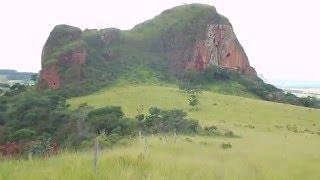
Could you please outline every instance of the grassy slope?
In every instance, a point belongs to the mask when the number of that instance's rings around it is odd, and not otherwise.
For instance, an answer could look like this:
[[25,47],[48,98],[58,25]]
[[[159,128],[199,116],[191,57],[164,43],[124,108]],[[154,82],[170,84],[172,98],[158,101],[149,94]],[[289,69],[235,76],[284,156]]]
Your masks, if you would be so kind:
[[[21,160],[23,161],[13,160],[0,163],[0,179],[24,179],[28,180],[57,179],[68,179],[72,180],[91,179],[182,179],[273,179],[319,179],[320,157],[320,135],[307,132],[295,133],[286,129],[285,124],[296,124],[299,131],[306,129],[316,132],[320,132],[320,111],[311,109],[263,101],[254,99],[203,92],[200,98],[201,106],[199,112],[190,112],[191,117],[199,119],[204,124],[214,124],[221,128],[228,128],[241,136],[240,138],[206,137],[189,137],[193,141],[189,143],[184,136],[179,136],[175,145],[171,136],[167,144],[157,136],[148,138],[149,147],[145,159],[141,158],[140,154],[144,152],[144,140],[133,140],[127,145],[103,151],[100,155],[97,174],[94,174],[93,165],[93,155],[92,151],[80,153],[66,153],[47,159],[35,159],[31,161]],[[121,105],[128,116],[135,116],[138,105],[144,105],[146,110],[148,106],[156,106],[169,109],[174,108],[181,108],[185,110],[189,108],[186,104],[186,95],[173,86],[152,86],[133,86],[109,88],[88,96],[76,98],[69,100],[73,107],[82,102],[86,102],[97,107],[108,105]],[[233,147],[224,151],[220,146],[222,142],[230,142]],[[248,124],[255,126],[255,128],[247,128]]]
[[[195,112],[189,112],[190,117],[197,119],[206,124],[217,123],[223,121],[231,123],[247,123],[271,125],[285,125],[289,124],[306,125],[310,125],[317,122],[320,115],[320,111],[319,110],[300,107],[284,104],[270,102],[254,99],[250,99],[241,97],[224,95],[204,91],[200,96],[200,110]],[[125,87],[115,87],[106,89],[94,94],[86,96],[70,99],[69,102],[73,108],[82,103],[86,102],[91,106],[98,108],[108,105],[117,105],[122,107],[127,116],[134,117],[137,113],[136,109],[143,104],[145,111],[151,106],[155,106],[167,109],[179,108],[188,111],[189,107],[187,103],[187,95],[174,86],[170,87],[166,86],[127,86]]]

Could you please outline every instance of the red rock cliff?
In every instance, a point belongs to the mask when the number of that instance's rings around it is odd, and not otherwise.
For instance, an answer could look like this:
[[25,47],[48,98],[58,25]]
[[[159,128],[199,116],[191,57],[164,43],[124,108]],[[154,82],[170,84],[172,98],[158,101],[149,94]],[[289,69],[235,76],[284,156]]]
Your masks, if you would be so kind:
[[[55,89],[59,89],[62,87],[71,83],[79,83],[83,80],[83,76],[82,69],[86,64],[88,56],[87,47],[88,46],[84,41],[84,36],[92,41],[94,41],[95,45],[100,46],[97,48],[103,47],[109,44],[114,41],[118,38],[117,29],[104,29],[100,31],[94,30],[87,30],[83,32],[78,28],[66,25],[59,25],[54,28],[49,37],[43,49],[42,58],[42,69],[40,73],[40,87],[45,88]],[[108,56],[113,56],[109,52]]]
[[193,56],[191,60],[187,63],[187,68],[194,68],[198,70],[203,70],[209,65],[215,65],[220,67],[225,68],[236,70],[249,75],[256,76],[256,71],[250,65],[247,57],[243,49],[237,39],[230,25],[214,24],[208,24],[205,39],[200,39],[195,43],[193,51]]

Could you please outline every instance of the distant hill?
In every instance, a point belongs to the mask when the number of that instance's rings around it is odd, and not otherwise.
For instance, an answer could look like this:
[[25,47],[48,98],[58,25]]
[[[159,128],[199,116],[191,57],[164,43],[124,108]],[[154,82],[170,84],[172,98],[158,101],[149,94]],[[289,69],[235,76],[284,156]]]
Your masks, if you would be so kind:
[[318,81],[313,80],[315,81],[308,80],[310,81],[302,80],[270,80],[270,82],[280,88],[312,88],[320,88],[320,80]]
[[8,80],[30,80],[32,76],[32,75],[36,75],[38,73],[28,72],[19,72],[15,70],[4,69],[0,69],[0,75],[5,77]]
[[29,72],[19,72],[15,70],[7,69],[0,69],[0,83],[7,84],[11,85],[15,83],[28,84],[32,83],[32,76],[37,75],[37,73]]

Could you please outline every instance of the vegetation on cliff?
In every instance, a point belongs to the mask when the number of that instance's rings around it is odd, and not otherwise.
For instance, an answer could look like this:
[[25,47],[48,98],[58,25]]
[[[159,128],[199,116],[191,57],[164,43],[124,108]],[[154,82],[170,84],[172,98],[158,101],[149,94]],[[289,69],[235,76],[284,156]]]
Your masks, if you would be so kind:
[[[167,83],[176,84],[184,88],[196,87],[221,93],[260,98],[265,100],[314,107],[318,105],[311,99],[300,99],[291,94],[287,94],[273,86],[266,84],[254,74],[249,76],[243,73],[244,69],[231,69],[209,64],[202,71],[195,67],[202,68],[204,62],[192,62],[197,63],[194,68],[187,68],[195,55],[194,49],[199,39],[206,39],[209,24],[225,25],[232,28],[228,19],[218,13],[214,7],[200,4],[191,4],[177,7],[164,12],[152,19],[138,25],[127,31],[123,31],[113,28],[97,30],[91,30],[87,29],[83,31],[78,28],[66,25],[58,25],[52,31],[43,49],[42,66],[39,85],[43,88],[59,89],[60,94],[66,97],[78,96],[91,93],[100,89],[120,82],[132,84],[150,83]],[[243,48],[235,37],[235,41],[239,52],[244,53]]]
[[[122,31],[115,29],[87,30],[81,31],[75,27],[64,25],[59,25],[54,28],[49,37],[44,47],[42,61],[42,71],[45,71],[50,65],[57,64],[60,71],[56,74],[61,82],[61,88],[71,96],[88,93],[110,84],[123,76],[135,76],[138,69],[152,72],[155,77],[161,81],[177,82],[184,75],[186,61],[191,60],[193,46],[196,40],[204,36],[208,22],[221,23],[229,23],[227,19],[216,12],[215,8],[211,6],[194,4],[192,5],[178,7],[168,10],[151,20],[145,22],[136,26],[132,30],[126,31]],[[80,49],[84,47],[86,55],[86,62],[81,67],[81,71],[72,71],[73,67],[76,63],[69,57],[69,63],[65,62],[63,55],[68,54],[71,56]],[[56,78],[40,80],[40,85],[43,87],[49,86],[48,81]],[[139,76],[134,78],[139,80]],[[71,78],[76,76],[78,78]]]

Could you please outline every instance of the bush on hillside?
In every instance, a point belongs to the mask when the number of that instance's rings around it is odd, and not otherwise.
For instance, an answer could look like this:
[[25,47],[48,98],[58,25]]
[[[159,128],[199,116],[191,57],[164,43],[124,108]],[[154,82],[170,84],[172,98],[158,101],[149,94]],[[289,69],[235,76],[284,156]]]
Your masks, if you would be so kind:
[[145,132],[146,133],[150,133],[154,134],[163,133],[175,132],[185,134],[190,134],[197,133],[200,126],[197,120],[188,119],[186,118],[187,114],[187,113],[181,110],[176,109],[174,110],[162,110],[156,107],[151,107],[149,110],[149,114],[145,115],[138,115],[136,118],[138,122],[139,128]]
[[232,145],[229,141],[228,143],[224,142],[221,144],[221,148],[225,149],[229,149],[232,148]]
[[206,127],[202,128],[200,132],[198,133],[205,136],[223,136],[231,138],[233,138],[240,137],[233,132],[233,131],[226,129],[220,129],[216,126],[204,126]]
[[94,132],[98,134],[100,133],[104,133],[108,135],[116,134],[120,136],[131,135],[135,130],[136,123],[132,120],[124,117],[124,114],[121,108],[122,107],[113,106],[109,106],[111,107],[106,107],[98,109],[91,111],[88,115],[88,119],[86,120]]

